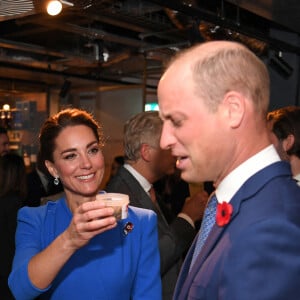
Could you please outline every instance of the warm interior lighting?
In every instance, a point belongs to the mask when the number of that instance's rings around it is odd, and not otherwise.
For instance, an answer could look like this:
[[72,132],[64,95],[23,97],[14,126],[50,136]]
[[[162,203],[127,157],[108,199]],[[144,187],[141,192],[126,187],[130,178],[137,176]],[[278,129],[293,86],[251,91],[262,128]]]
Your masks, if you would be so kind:
[[4,104],[0,110],[0,126],[6,128],[10,128],[12,119],[12,111],[9,104]]
[[64,0],[51,0],[47,2],[47,7],[46,5],[47,13],[50,15],[55,16],[59,14],[62,10],[64,5],[65,6],[74,6],[74,3]]
[[9,111],[10,109],[10,105],[8,104],[4,104],[3,107],[2,107],[4,111]]
[[56,0],[52,0],[48,2],[47,7],[47,13],[50,15],[54,16],[59,14],[62,10],[62,3],[60,1]]

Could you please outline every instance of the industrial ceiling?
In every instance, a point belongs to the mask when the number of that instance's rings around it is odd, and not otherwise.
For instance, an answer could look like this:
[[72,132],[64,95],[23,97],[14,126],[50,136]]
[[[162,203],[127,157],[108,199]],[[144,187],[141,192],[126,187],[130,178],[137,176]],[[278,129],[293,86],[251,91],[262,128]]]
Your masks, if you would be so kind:
[[291,52],[300,55],[299,38],[297,44],[283,41],[270,36],[270,30],[275,29],[300,36],[300,2],[296,0],[258,0],[254,1],[192,0],[149,1],[133,0],[114,1],[110,0],[68,0],[73,5],[64,5],[62,13],[54,17],[47,14],[45,10],[46,1],[30,0],[0,0],[0,93],[14,92],[45,91],[51,88],[58,88],[67,82],[72,83],[72,88],[81,90],[99,87],[104,89],[116,86],[154,85],[160,76],[167,60],[179,50],[200,42],[219,39],[234,40],[244,43],[259,56],[267,57],[270,50]]

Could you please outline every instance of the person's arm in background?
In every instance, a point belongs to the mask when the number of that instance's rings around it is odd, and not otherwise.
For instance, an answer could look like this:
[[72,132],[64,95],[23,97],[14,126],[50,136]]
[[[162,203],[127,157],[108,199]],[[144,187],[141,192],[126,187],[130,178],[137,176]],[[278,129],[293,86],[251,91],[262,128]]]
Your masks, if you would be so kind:
[[187,198],[181,212],[174,220],[170,225],[170,231],[164,233],[160,235],[159,242],[160,251],[161,257],[161,274],[163,274],[169,270],[175,262],[182,258],[183,256],[189,248],[197,232],[195,228],[195,222],[201,219],[208,199],[208,195],[204,190],[195,194],[191,197]]

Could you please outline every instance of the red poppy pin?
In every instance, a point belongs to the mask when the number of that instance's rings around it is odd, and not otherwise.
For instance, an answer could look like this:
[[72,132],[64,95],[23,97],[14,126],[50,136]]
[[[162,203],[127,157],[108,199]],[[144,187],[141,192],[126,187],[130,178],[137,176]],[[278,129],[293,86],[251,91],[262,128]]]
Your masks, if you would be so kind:
[[226,202],[221,202],[223,203],[218,203],[217,207],[216,218],[216,222],[218,226],[224,226],[229,223],[233,210],[233,208],[231,204]]

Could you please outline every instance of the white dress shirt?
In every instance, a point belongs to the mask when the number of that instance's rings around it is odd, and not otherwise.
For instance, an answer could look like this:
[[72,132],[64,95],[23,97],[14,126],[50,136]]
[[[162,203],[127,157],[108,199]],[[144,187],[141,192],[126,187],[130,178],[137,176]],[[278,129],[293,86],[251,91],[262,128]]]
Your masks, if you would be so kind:
[[216,190],[216,195],[219,203],[224,201],[225,202],[230,202],[231,199],[244,183],[246,181],[253,175],[259,171],[275,162],[280,161],[280,158],[274,146],[270,145],[264,149],[253,156],[244,162],[235,169],[224,178],[219,185]]
[[124,166],[124,168],[128,170],[134,177],[139,183],[145,191],[148,195],[149,193],[150,188],[151,190],[152,185],[149,181],[138,172],[130,165],[125,163]]
[[297,182],[297,183],[300,187],[300,174],[298,174],[293,177]]

